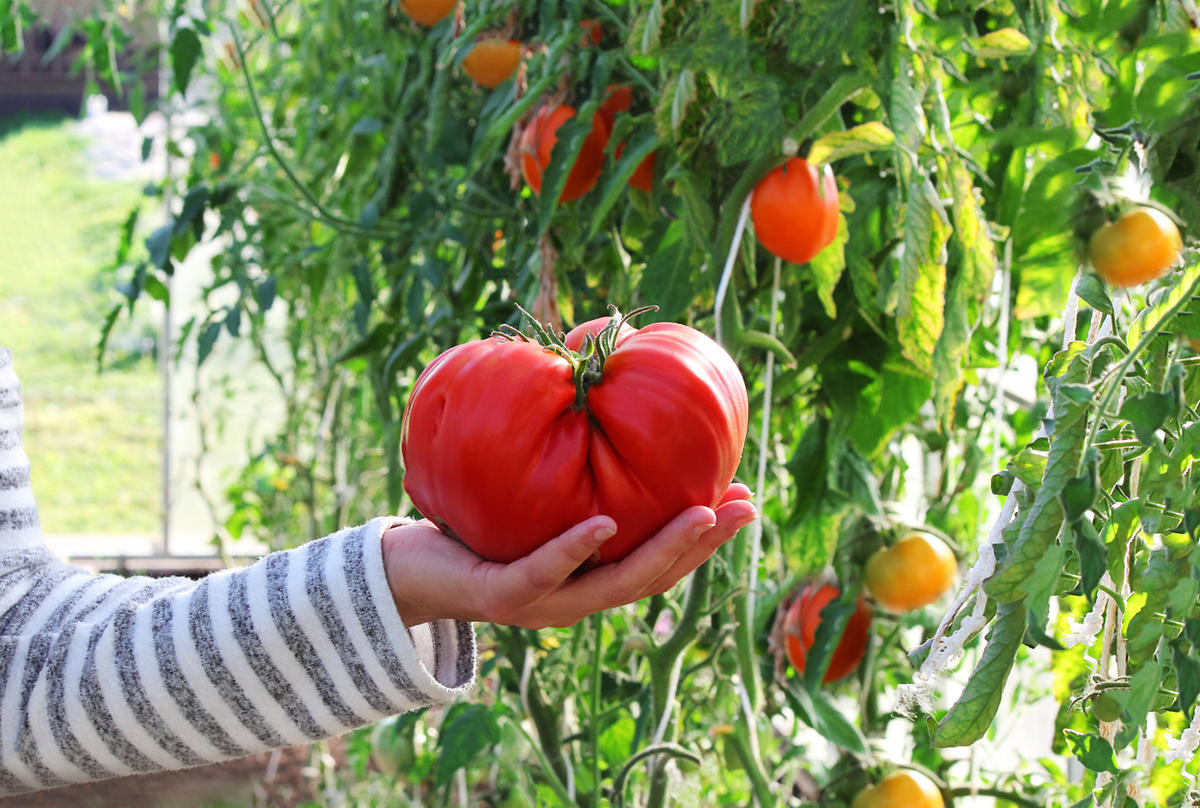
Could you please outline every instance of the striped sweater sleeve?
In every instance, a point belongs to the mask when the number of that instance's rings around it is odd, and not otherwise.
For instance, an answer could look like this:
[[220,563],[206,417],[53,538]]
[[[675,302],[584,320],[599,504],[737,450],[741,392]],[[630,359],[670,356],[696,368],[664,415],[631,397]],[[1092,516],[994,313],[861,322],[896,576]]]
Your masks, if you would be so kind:
[[188,767],[337,735],[388,715],[460,696],[472,685],[476,663],[472,625],[448,620],[407,628],[397,612],[384,573],[380,536],[397,520],[381,518],[289,551],[273,553],[248,568],[218,572],[200,581],[95,575],[58,561],[44,546],[29,480],[29,463],[21,446],[22,394],[7,350],[0,348],[0,793],[13,793],[128,774]]

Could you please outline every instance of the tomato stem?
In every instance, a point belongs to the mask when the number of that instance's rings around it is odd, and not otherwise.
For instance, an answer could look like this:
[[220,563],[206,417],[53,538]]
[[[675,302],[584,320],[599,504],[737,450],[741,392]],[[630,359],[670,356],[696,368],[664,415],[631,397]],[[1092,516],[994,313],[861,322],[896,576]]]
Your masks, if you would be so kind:
[[615,305],[610,305],[611,319],[597,335],[587,334],[579,351],[573,351],[565,344],[565,335],[555,332],[540,322],[520,305],[515,306],[531,323],[532,336],[509,324],[501,325],[492,333],[491,337],[513,341],[534,342],[565,359],[571,367],[573,379],[576,389],[575,410],[579,411],[585,408],[589,387],[601,383],[605,361],[616,349],[621,330],[633,318],[645,313],[659,310],[656,305],[642,306],[623,316]]

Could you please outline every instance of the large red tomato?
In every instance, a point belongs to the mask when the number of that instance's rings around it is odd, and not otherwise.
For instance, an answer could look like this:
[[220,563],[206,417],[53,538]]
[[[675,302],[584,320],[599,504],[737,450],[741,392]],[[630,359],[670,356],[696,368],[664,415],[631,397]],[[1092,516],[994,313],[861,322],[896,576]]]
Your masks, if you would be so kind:
[[[522,175],[534,193],[540,193],[543,172],[550,162],[553,148],[557,141],[557,131],[561,125],[575,116],[576,110],[568,105],[543,106],[522,134],[520,146]],[[594,187],[603,167],[605,149],[608,139],[608,130],[602,117],[598,114],[593,116],[593,126],[586,138],[574,164],[570,171],[559,200],[562,204],[576,199]]]
[[[805,671],[807,652],[814,642],[822,610],[841,593],[834,585],[814,585],[806,586],[792,603],[785,616],[784,629],[787,655],[795,670],[801,674]],[[863,598],[859,597],[855,610],[850,617],[831,657],[822,681],[827,683],[839,680],[849,675],[859,664],[865,653],[870,626],[873,616],[871,608]]]
[[[425,369],[411,391],[402,426],[402,451],[406,467],[405,488],[419,512],[485,558],[504,563],[520,558],[577,523],[598,513],[616,520],[618,532],[600,548],[593,561],[603,563],[622,558],[686,508],[698,505],[716,507],[737,470],[747,429],[747,393],[739,369],[720,345],[698,331],[675,323],[657,323],[638,329],[604,318],[578,326],[564,340],[573,351],[552,350],[532,341],[495,336],[450,348]],[[580,362],[575,354],[589,335],[602,339],[604,357]]]
[[767,174],[757,185],[751,198],[751,213],[757,237],[767,250],[786,261],[798,264],[806,263],[833,241],[837,233],[839,212],[837,183],[828,165],[820,173],[803,158],[794,157]]

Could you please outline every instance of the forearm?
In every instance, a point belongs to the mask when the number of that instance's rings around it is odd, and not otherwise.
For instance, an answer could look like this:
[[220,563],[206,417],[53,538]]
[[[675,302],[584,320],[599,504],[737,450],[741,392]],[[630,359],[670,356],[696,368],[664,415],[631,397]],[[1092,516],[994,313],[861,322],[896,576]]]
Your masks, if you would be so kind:
[[340,734],[387,715],[456,696],[469,686],[474,672],[473,632],[468,624],[440,621],[408,631],[397,614],[384,575],[379,540],[387,520],[378,520],[289,552],[273,554],[247,569],[218,573],[197,584],[183,580],[111,582],[111,576],[80,578],[63,564],[39,573],[39,587],[52,593],[19,621],[9,621],[0,649],[0,667],[5,683],[0,713],[0,768],[5,789],[11,791],[203,763]]

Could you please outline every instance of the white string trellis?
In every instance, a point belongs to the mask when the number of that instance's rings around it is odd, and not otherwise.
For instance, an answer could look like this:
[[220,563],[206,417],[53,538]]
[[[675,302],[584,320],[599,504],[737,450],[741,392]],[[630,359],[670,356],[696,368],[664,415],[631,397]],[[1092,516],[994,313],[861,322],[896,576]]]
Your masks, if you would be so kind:
[[[994,574],[996,566],[995,547],[1000,541],[1004,530],[1015,518],[1018,496],[1025,488],[1020,480],[1014,480],[1005,504],[990,530],[986,541],[980,546],[977,559],[969,571],[952,604],[943,617],[930,644],[930,651],[914,675],[911,683],[898,686],[896,694],[898,705],[911,712],[929,711],[935,685],[964,653],[965,644],[987,625],[986,608],[988,599],[983,589],[984,582]],[[1074,340],[1079,306],[1078,285],[1083,271],[1081,267],[1071,284],[1064,316],[1063,350]],[[952,633],[949,629],[959,617],[962,610],[973,597],[975,602],[971,614],[963,618]],[[1007,318],[1007,297],[1002,304],[1001,318]],[[1045,429],[1040,426],[1034,436],[1044,436]],[[1005,368],[1007,356],[1002,356],[1000,366]],[[1007,351],[1006,345],[1000,345],[997,351]],[[1053,417],[1053,409],[1047,416]],[[1002,271],[1009,271],[1006,265]]]

